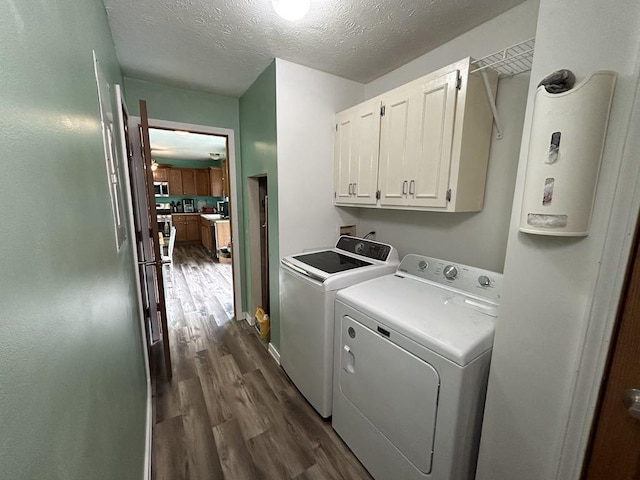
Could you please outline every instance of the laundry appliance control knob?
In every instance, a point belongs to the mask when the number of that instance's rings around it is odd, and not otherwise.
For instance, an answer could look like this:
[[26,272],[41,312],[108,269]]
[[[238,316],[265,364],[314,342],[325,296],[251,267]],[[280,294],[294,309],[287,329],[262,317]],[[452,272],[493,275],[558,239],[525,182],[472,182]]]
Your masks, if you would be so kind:
[[481,286],[485,287],[490,286],[491,282],[491,281],[488,276],[484,275],[482,275],[478,277],[478,282]]
[[458,273],[458,268],[453,265],[447,265],[444,269],[443,273],[444,273],[445,278],[449,280],[453,280],[457,277]]

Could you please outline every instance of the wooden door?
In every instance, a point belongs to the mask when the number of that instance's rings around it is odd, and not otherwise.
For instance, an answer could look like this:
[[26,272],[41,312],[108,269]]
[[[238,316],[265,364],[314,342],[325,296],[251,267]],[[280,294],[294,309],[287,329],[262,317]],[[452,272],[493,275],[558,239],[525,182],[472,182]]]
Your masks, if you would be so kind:
[[182,180],[182,172],[178,169],[168,169],[167,178],[168,178],[169,194],[172,195],[183,195]]
[[640,418],[633,417],[624,402],[625,392],[629,389],[640,389],[640,240],[637,228],[618,314],[617,324],[612,341],[607,369],[600,396],[600,402],[592,433],[591,447],[586,459],[583,477],[587,480],[640,480]]
[[130,118],[122,94],[121,85],[115,85],[115,103],[116,107],[115,124],[119,134],[119,144],[122,157],[127,163],[126,170],[129,182],[127,188],[128,193],[131,203],[134,231],[130,233],[135,237],[135,245],[133,255],[139,277],[138,286],[140,290],[140,300],[143,317],[141,321],[144,328],[144,335],[147,347],[150,347],[154,340],[154,333],[151,328],[157,323],[155,310],[149,309],[150,305],[155,303],[155,289],[149,289],[150,283],[146,281],[146,275],[148,268],[145,261],[146,257],[145,253],[149,251],[149,246],[144,244],[142,238],[142,230],[149,227],[143,222],[148,221],[146,203],[144,209],[144,215],[142,215],[138,206],[146,202],[146,196],[140,192],[136,167],[142,167],[135,164],[130,132],[135,130],[130,127]]
[[410,124],[411,88],[403,87],[391,91],[383,100],[384,112],[382,118],[380,136],[380,171],[378,183],[381,192],[380,205],[406,205],[409,186],[409,176],[408,171],[410,159],[410,153],[407,149],[407,139],[409,132]]
[[451,155],[456,107],[458,70],[454,70],[442,76],[419,85],[414,94],[413,109],[410,122],[411,128],[408,147],[409,155],[409,196],[408,204],[413,206],[432,207],[445,207],[447,203],[447,194],[451,162]]
[[149,127],[146,101],[140,100],[140,114],[141,120],[139,132],[140,133],[141,151],[145,174],[145,178],[147,186],[146,191],[148,210],[148,215],[150,224],[148,241],[151,245],[154,257],[152,261],[155,275],[154,276],[157,299],[157,303],[150,306],[157,311],[161,324],[166,378],[171,381],[172,375],[167,316],[166,311],[164,283],[163,279],[161,253],[159,242],[157,223],[157,216],[155,204],[155,195],[153,183],[153,176],[151,168],[151,150],[149,136]]
[[196,186],[195,173],[193,169],[181,169],[182,177],[182,187],[184,195],[196,195]]
[[209,173],[208,169],[196,169],[195,171],[196,193],[197,196],[206,196],[210,195],[210,190]]

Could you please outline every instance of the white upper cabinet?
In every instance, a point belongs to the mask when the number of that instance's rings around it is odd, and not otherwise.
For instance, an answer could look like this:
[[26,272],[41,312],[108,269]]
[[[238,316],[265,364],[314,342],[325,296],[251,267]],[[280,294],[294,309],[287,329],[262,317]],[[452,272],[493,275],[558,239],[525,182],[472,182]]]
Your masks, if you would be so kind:
[[[469,75],[470,59],[467,58],[386,93],[370,101],[338,114],[338,133],[336,145],[336,205],[363,205],[382,208],[445,211],[478,211],[482,209],[487,166],[492,127],[492,115],[484,84],[480,75]],[[343,151],[367,152],[365,158],[375,158],[378,165],[377,191],[367,190],[367,202],[360,202],[352,184],[362,181],[351,174],[347,182],[343,176],[346,160]],[[368,120],[378,119],[378,135],[351,137],[340,133],[347,128],[340,123],[348,117],[363,122],[354,112],[366,105],[370,106],[362,110],[372,113]],[[487,74],[490,87],[495,91],[498,76],[490,70]],[[366,185],[371,188],[375,180],[369,174]],[[375,126],[368,124],[368,131],[374,131]],[[362,144],[370,139],[368,148]],[[379,163],[376,159],[379,144]],[[375,116],[377,106],[382,106]]]
[[335,163],[335,204],[376,205],[380,127],[380,100],[372,100],[356,106],[338,114],[336,118]]

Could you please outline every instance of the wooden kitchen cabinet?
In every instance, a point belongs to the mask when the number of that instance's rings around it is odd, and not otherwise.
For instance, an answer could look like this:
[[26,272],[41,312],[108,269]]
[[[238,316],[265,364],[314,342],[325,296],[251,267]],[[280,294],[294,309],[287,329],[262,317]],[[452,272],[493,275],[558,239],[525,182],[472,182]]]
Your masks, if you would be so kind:
[[210,191],[211,196],[217,197],[221,197],[225,196],[223,184],[224,180],[223,171],[221,167],[210,167],[209,171],[210,183]]
[[211,253],[215,254],[213,243],[213,236],[211,222],[201,217],[200,221],[201,241],[204,248]]
[[173,226],[176,227],[176,242],[184,243],[199,242],[201,237],[200,232],[199,223],[200,215],[174,215],[172,217]]
[[182,173],[182,194],[187,195],[197,195],[196,186],[196,180],[195,173],[193,169],[181,169]]
[[192,215],[187,217],[186,228],[187,234],[186,232],[188,242],[200,242],[201,237],[200,236],[199,216]]
[[[478,211],[482,210],[493,118],[482,77],[478,74],[470,74],[471,60],[466,58],[337,115],[335,167],[335,205],[363,205],[387,208],[456,212],[461,211]],[[487,70],[487,77],[494,94],[497,83],[497,73]],[[375,120],[376,102],[380,103],[377,129]],[[374,180],[378,186],[373,202],[371,193]]]
[[168,173],[169,169],[165,167],[161,167],[159,166],[154,172],[153,170],[153,175],[154,181],[159,182],[169,181],[168,180]]
[[169,195],[183,195],[182,182],[182,173],[180,169],[170,168],[172,169],[168,169],[167,176],[169,187]]
[[173,225],[176,229],[176,242],[183,243],[187,241],[187,237],[186,216],[184,215],[172,215],[172,221]]
[[196,188],[196,196],[206,196],[210,195],[210,187],[209,170],[205,168],[201,169],[194,169],[195,180]]

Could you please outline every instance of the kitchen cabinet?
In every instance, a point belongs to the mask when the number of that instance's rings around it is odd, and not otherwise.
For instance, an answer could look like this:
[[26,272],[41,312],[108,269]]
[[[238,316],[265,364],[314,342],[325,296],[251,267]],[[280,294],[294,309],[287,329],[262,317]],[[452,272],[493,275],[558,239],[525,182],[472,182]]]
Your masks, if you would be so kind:
[[169,195],[183,195],[182,182],[182,173],[180,169],[169,168],[167,174],[167,178],[169,186]]
[[213,235],[211,221],[201,217],[200,221],[201,241],[204,248],[211,253],[215,255],[215,252],[213,242]]
[[[336,153],[335,164],[335,205],[370,206],[384,208],[456,212],[461,211],[478,211],[482,209],[492,127],[492,114],[482,77],[478,74],[470,74],[471,60],[466,58],[337,115]],[[379,131],[374,123],[364,127],[364,114],[369,111],[368,119],[373,119],[377,102],[381,107],[378,114]],[[488,83],[494,94],[497,83],[497,73],[486,70]],[[341,131],[340,121],[351,116],[351,132]],[[371,189],[374,177],[378,185],[372,202]],[[355,169],[356,175],[343,173]],[[360,118],[350,111],[362,112]],[[377,153],[377,171],[373,167]]]
[[375,99],[356,106],[337,115],[336,120],[335,161],[335,204],[361,204],[376,205],[376,198],[379,154],[380,118],[381,103],[379,99]]
[[211,196],[218,197],[224,197],[224,178],[223,171],[221,167],[210,167],[209,173],[210,179],[210,191]]
[[210,196],[209,173],[206,168],[201,169],[169,168],[167,172],[167,179],[169,183],[169,193],[172,195],[182,195],[205,196]]
[[187,195],[196,195],[196,182],[195,173],[193,169],[182,169],[182,194]]
[[200,216],[195,214],[191,215],[174,215],[172,215],[172,224],[176,229],[176,242],[183,243],[200,242],[201,236],[199,225]]
[[209,173],[208,169],[203,168],[201,169],[194,169],[195,182],[196,194],[198,196],[206,196],[210,195],[210,184]]
[[153,175],[154,181],[159,182],[163,182],[168,181],[168,168],[159,166],[154,172],[153,170]]

